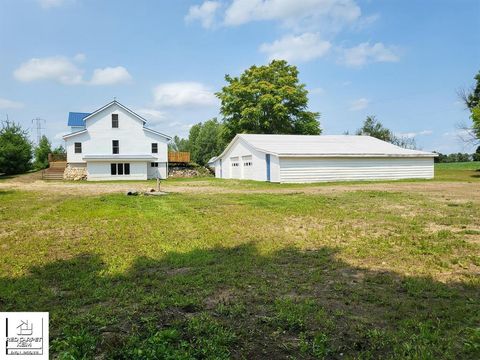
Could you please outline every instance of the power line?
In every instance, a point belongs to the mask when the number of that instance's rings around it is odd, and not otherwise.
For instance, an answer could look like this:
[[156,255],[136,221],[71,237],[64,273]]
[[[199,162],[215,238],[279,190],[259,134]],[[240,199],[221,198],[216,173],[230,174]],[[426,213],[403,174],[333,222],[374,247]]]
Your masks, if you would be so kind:
[[45,124],[46,124],[46,120],[42,119],[37,117],[38,118],[32,119],[32,122],[35,126],[37,141],[37,145],[39,145],[42,135],[42,130],[45,130],[45,128],[42,128],[42,123]]

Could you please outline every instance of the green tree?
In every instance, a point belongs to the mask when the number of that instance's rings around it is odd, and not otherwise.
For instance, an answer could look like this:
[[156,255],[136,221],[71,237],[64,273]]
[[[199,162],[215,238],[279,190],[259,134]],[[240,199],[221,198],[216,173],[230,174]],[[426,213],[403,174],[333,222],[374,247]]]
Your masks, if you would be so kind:
[[179,136],[175,135],[169,145],[169,150],[179,152],[184,152],[189,151],[189,143],[188,139],[180,138]]
[[39,143],[37,147],[35,148],[34,153],[35,157],[34,166],[35,169],[43,169],[47,168],[49,164],[48,161],[48,154],[52,152],[51,148],[51,144],[48,139],[44,134],[41,138]]
[[475,153],[471,155],[473,156],[472,157],[473,161],[480,161],[480,146],[478,146]]
[[471,110],[476,107],[480,106],[480,71],[475,75],[474,80],[475,78],[476,82],[475,86],[469,91],[461,90],[459,94],[459,95],[461,99],[465,104],[468,109]]
[[52,154],[59,155],[66,155],[66,151],[64,147],[61,145],[58,146],[54,149],[52,150]]
[[13,122],[6,121],[2,123],[2,126],[0,130],[0,173],[11,174],[17,174],[26,172],[31,169],[32,150],[32,146],[28,138],[27,131],[22,129],[20,125]]
[[208,161],[212,157],[220,154],[225,145],[223,138],[222,124],[219,123],[216,118],[214,118],[203,123],[198,123],[191,128],[189,142],[192,161],[204,166]]
[[392,131],[387,128],[373,116],[368,116],[364,122],[362,127],[356,131],[356,135],[368,135],[393,144],[400,147],[410,149],[416,149],[416,143],[414,138],[395,135]]
[[388,129],[383,126],[383,124],[378,121],[375,116],[371,115],[373,116],[368,116],[364,122],[362,127],[356,131],[356,135],[366,135],[374,137],[387,142],[392,142],[393,136],[392,132]]
[[229,142],[238,133],[287,134],[320,134],[321,130],[319,121],[320,113],[308,111],[308,92],[303,84],[299,83],[297,68],[282,60],[275,60],[264,66],[252,66],[238,77],[224,76],[228,85],[215,95],[222,101],[220,111],[223,116],[224,128],[222,132],[225,141]]
[[480,140],[480,102],[478,105],[471,109],[471,117],[473,125],[472,126],[472,130],[476,138]]
[[480,70],[474,78],[476,82],[475,86],[469,91],[461,90],[458,94],[460,98],[465,104],[465,105],[470,112],[470,118],[472,121],[472,126],[461,124],[459,129],[466,131],[468,135],[464,140],[464,141],[472,143],[477,143],[480,138]]

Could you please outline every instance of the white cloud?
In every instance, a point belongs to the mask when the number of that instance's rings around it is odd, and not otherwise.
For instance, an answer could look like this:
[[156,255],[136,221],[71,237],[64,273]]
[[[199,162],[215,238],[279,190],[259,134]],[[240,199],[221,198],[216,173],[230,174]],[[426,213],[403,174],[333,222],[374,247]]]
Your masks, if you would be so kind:
[[413,138],[417,136],[421,136],[430,135],[434,132],[431,130],[422,130],[424,131],[415,132],[397,133],[398,136],[409,138]]
[[72,60],[63,56],[59,56],[43,58],[33,58],[22,64],[14,72],[14,76],[18,81],[27,82],[42,80],[52,80],[67,85],[111,85],[124,82],[131,80],[131,76],[123,66],[100,68],[94,70],[91,80],[85,80],[83,76],[84,70],[78,67],[74,62],[82,62],[86,58],[84,54],[77,54]]
[[365,109],[369,104],[370,102],[368,99],[364,98],[359,98],[359,99],[352,101],[349,108],[350,111],[357,111]]
[[281,59],[289,61],[295,61],[304,62],[319,58],[327,54],[331,47],[330,42],[321,39],[319,34],[313,33],[306,33],[296,36],[288,35],[271,43],[265,43],[260,46],[260,51],[267,54],[270,60],[277,59]]
[[386,46],[382,43],[376,43],[371,45],[368,41],[351,48],[345,48],[340,50],[341,53],[340,62],[350,67],[361,67],[368,63],[379,62],[396,62],[400,60],[398,47],[390,46]]
[[81,62],[85,61],[86,57],[86,55],[82,53],[77,53],[79,54],[76,54],[73,58],[74,61]]
[[185,17],[186,22],[191,22],[196,20],[200,21],[204,28],[208,28],[212,27],[214,22],[216,13],[220,6],[221,6],[220,2],[216,1],[206,1],[200,5],[194,5],[190,7],[188,13]]
[[67,58],[60,56],[55,57],[41,58],[33,58],[26,62],[20,65],[20,67],[14,71],[14,76],[18,81],[27,82],[39,80],[52,80],[69,85],[79,84],[83,82],[82,77],[83,71],[80,69]]
[[309,91],[309,94],[322,95],[326,93],[325,89],[324,89],[320,87],[315,87],[317,88],[313,88],[307,91]]
[[121,66],[115,67],[108,67],[101,69],[95,69],[92,78],[89,83],[92,85],[110,85],[127,82],[131,80],[131,76],[125,68]]
[[155,109],[147,108],[142,108],[137,110],[138,115],[139,114],[148,120],[149,120],[149,123],[154,124],[160,123],[165,121],[166,119],[166,113]]
[[7,99],[3,98],[0,98],[0,109],[8,109],[21,108],[25,105],[23,103]]
[[206,106],[212,106],[218,104],[218,101],[213,92],[208,87],[201,83],[195,82],[173,82],[171,83],[166,83],[160,84],[154,88],[153,92],[155,105],[161,107],[167,107],[188,108]]
[[66,0],[38,0],[38,1],[41,6],[41,7],[46,8],[58,7],[64,5],[66,2]]
[[295,27],[301,22],[307,20],[317,21],[320,18],[331,23],[344,23],[353,22],[361,16],[361,11],[358,5],[352,0],[247,0],[233,0],[228,8],[226,9],[224,23],[231,26],[244,24],[252,21],[267,20],[281,20],[286,26]]
[[[286,27],[300,29],[321,27],[328,31],[335,31],[347,24],[353,23],[361,17],[361,10],[354,0],[226,0],[218,1],[206,0],[202,4],[191,6],[185,18],[187,22],[198,20],[206,28],[212,27],[216,22],[225,26],[236,26],[255,21],[266,21],[270,20],[279,21]],[[364,19],[367,24],[374,21],[376,16]],[[225,9],[218,15],[220,8]]]

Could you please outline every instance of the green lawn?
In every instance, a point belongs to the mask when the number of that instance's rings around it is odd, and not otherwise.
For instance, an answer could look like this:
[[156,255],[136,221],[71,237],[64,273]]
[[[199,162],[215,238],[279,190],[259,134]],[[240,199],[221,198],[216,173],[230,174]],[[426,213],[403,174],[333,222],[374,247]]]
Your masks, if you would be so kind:
[[[480,358],[480,282],[479,277],[480,203],[472,201],[441,200],[414,193],[377,191],[333,192],[329,195],[313,194],[224,193],[214,194],[170,194],[164,197],[128,197],[123,195],[77,196],[0,190],[0,307],[1,311],[50,311],[51,356],[62,359],[173,359],[282,358],[437,359]],[[254,187],[258,189],[288,185],[201,180],[231,189]],[[468,181],[467,174],[455,174],[457,180]],[[169,184],[182,185],[182,180],[169,180]]]

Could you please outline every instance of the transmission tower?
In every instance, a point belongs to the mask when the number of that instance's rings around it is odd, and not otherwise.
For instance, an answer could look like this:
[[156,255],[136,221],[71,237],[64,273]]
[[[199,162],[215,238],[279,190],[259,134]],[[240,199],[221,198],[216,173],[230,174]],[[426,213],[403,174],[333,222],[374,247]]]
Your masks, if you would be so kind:
[[45,124],[46,124],[46,120],[42,119],[37,117],[38,118],[32,119],[32,124],[34,124],[36,130],[36,134],[37,140],[36,144],[39,145],[42,135],[42,130],[44,130],[44,128],[42,128],[42,123]]

